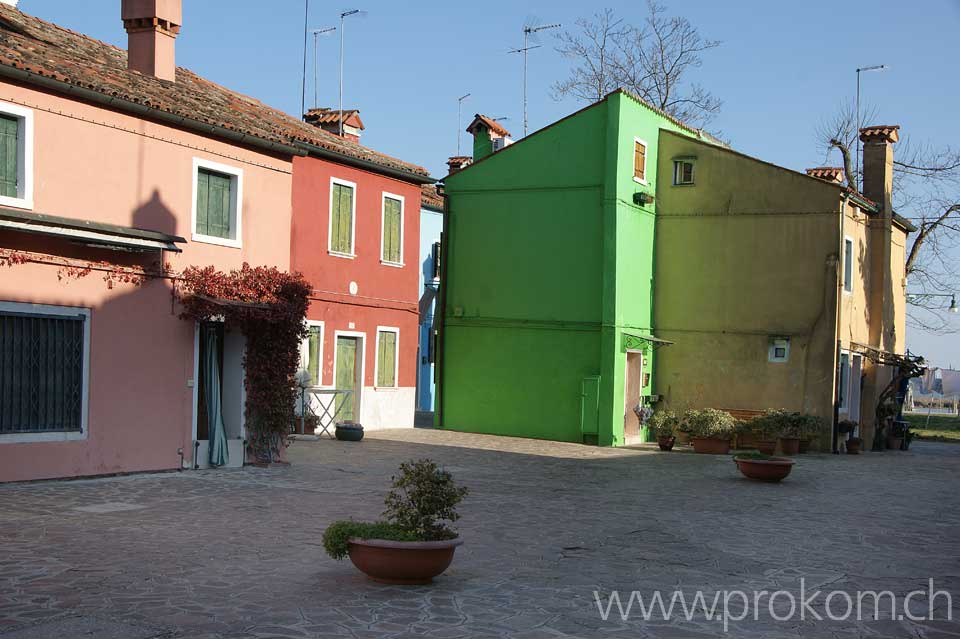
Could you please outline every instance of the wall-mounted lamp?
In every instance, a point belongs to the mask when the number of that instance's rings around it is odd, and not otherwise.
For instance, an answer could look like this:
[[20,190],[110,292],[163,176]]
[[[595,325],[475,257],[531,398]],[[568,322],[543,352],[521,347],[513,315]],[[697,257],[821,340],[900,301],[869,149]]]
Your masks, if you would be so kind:
[[644,192],[638,192],[633,194],[633,202],[640,206],[644,206],[651,203],[655,200],[654,196]]

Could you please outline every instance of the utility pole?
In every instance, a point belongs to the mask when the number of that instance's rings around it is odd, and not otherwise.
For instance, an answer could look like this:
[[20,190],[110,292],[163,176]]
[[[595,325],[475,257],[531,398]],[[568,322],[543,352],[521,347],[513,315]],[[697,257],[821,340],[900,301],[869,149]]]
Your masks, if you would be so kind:
[[340,44],[339,77],[339,135],[343,138],[343,70],[344,48],[344,18],[361,13],[359,9],[353,9],[340,13]]
[[303,57],[302,85],[301,90],[301,118],[305,120],[305,101],[306,83],[307,61],[308,28],[309,14],[309,0],[305,0],[304,23]]
[[327,34],[337,30],[337,27],[326,27],[321,29],[316,29],[312,31],[314,38],[314,96],[313,107],[316,108],[319,106],[318,101],[318,68],[319,64],[318,49],[318,40],[319,36]]
[[471,96],[471,93],[468,93],[458,98],[458,108],[457,131],[457,155],[459,156],[461,153],[461,136],[462,114],[462,104],[465,100]]

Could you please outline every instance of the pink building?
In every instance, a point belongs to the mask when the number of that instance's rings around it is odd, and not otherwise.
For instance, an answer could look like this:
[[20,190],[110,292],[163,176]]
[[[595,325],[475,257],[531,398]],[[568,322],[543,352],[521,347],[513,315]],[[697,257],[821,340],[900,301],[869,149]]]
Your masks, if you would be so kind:
[[[218,394],[231,465],[244,463],[243,337],[215,323],[201,326],[180,319],[173,278],[150,278],[143,284],[104,281],[104,273],[118,266],[136,270],[167,262],[176,273],[191,265],[233,269],[245,262],[290,270],[293,158],[319,153],[344,162],[376,166],[385,157],[208,81],[174,64],[174,45],[181,23],[180,0],[123,0],[122,18],[129,37],[130,54],[0,4],[0,241],[0,289],[0,482],[204,466],[208,459],[207,403]],[[68,272],[92,267],[91,274],[77,279]]]

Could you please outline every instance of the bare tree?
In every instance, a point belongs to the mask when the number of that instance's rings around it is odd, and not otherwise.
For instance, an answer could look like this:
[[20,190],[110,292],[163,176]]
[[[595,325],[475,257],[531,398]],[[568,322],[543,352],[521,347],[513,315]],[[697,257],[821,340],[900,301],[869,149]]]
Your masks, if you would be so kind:
[[[957,332],[945,310],[942,297],[929,297],[960,292],[960,217],[960,152],[949,147],[935,147],[928,144],[915,145],[907,136],[898,143],[894,164],[894,209],[911,220],[918,229],[911,236],[905,264],[905,271],[909,282],[908,317],[912,326],[933,332]],[[828,156],[835,151],[840,153],[848,186],[856,191],[860,180],[852,163],[857,133],[856,109],[850,104],[842,106],[833,117],[821,123],[817,130],[817,137]],[[876,108],[867,108],[861,115],[862,124],[876,121]]]
[[666,7],[651,0],[648,4],[648,14],[643,26],[628,25],[609,8],[589,18],[577,20],[576,30],[559,34],[558,52],[574,62],[569,77],[553,85],[555,96],[559,98],[570,96],[589,102],[597,101],[616,88],[626,88],[667,113],[690,124],[702,126],[714,118],[721,108],[722,102],[701,86],[688,81],[690,71],[701,66],[703,53],[718,46],[720,42],[703,38],[698,31],[686,18],[666,16]]

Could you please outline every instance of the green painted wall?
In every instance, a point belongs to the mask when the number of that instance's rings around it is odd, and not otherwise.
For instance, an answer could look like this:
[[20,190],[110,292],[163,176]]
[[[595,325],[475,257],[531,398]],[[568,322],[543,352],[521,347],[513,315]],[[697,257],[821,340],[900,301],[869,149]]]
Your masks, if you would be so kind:
[[[624,334],[650,334],[654,215],[653,204],[641,207],[632,203],[635,191],[653,192],[656,185],[656,152],[659,128],[673,124],[625,94],[617,93],[445,179],[449,223],[445,238],[445,300],[438,424],[447,429],[612,445],[623,444],[625,354]],[[600,376],[598,432],[585,438],[581,430],[581,400],[584,378]],[[636,136],[648,142],[647,186],[633,182],[633,144]],[[652,362],[646,361],[646,372],[652,372]]]

